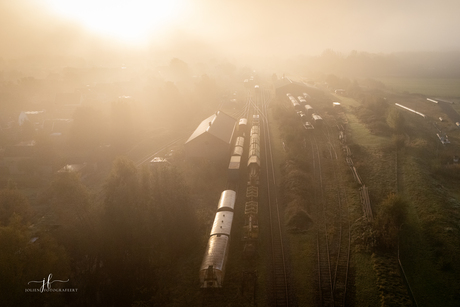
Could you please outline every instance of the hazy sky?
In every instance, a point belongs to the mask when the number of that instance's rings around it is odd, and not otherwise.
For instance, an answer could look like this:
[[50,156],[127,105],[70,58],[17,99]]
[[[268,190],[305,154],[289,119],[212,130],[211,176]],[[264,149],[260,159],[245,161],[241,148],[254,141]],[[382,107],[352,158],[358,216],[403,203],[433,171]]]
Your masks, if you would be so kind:
[[84,56],[94,53],[114,50],[136,48],[140,50],[187,48],[194,52],[200,52],[199,48],[208,48],[231,54],[295,55],[302,54],[316,55],[327,49],[346,53],[352,50],[378,52],[460,50],[460,43],[457,32],[460,28],[460,0],[428,0],[382,1],[356,0],[306,0],[302,1],[240,0],[225,1],[205,0],[166,0],[161,2],[152,0],[0,0],[0,56],[7,58],[35,54],[67,54]]

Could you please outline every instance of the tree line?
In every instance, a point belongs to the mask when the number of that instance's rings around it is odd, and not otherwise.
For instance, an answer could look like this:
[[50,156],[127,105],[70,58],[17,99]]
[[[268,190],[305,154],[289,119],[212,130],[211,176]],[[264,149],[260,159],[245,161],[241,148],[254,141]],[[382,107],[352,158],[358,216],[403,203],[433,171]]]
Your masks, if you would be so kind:
[[[95,305],[125,306],[135,304],[161,304],[170,299],[168,292],[162,285],[180,277],[175,267],[176,261],[188,253],[197,241],[196,221],[187,188],[181,175],[174,167],[143,168],[139,169],[127,158],[119,158],[114,161],[113,168],[100,193],[92,194],[75,173],[59,173],[34,204],[29,204],[28,200],[12,183],[0,192],[0,242],[3,247],[0,251],[0,281],[2,302],[9,306],[31,304],[38,305],[58,305],[67,304],[71,306]],[[26,289],[40,286],[26,283],[47,277],[51,272],[55,279],[70,281],[52,286],[78,289],[78,293],[24,293]]]

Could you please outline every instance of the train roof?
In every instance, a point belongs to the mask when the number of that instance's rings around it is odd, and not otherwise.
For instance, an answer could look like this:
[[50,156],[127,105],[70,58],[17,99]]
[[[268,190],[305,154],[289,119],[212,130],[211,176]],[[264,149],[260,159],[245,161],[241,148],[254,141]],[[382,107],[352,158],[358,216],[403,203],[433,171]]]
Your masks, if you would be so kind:
[[248,156],[250,157],[252,156],[256,156],[260,158],[260,147],[256,144],[255,144],[249,148],[249,152]]
[[242,156],[244,151],[243,148],[244,147],[239,146],[235,146],[233,151],[232,156]]
[[212,266],[215,270],[222,271],[225,269],[225,260],[228,253],[229,245],[229,236],[211,236],[208,241],[204,257],[203,258],[201,266],[200,271],[207,270],[209,266]]
[[195,139],[199,136],[203,134],[208,133],[221,140],[227,143],[230,143],[233,135],[234,129],[236,123],[236,119],[225,113],[221,111],[219,111],[202,121],[200,124],[186,142],[188,143]]
[[239,121],[239,125],[247,125],[247,121],[249,121],[245,118],[241,118]]
[[244,146],[244,141],[245,141],[244,137],[240,136],[239,138],[238,136],[235,142],[235,146]]
[[[241,155],[233,155],[230,160],[228,169],[231,170],[238,170],[240,168],[241,160]],[[238,147],[236,148],[241,148],[239,147]]]
[[233,212],[229,211],[220,211],[216,213],[212,228],[210,234],[210,236],[221,234],[221,235],[225,235],[230,236],[231,232],[232,225],[233,219]]
[[247,165],[249,166],[251,164],[258,164],[256,165],[260,166],[260,158],[255,155],[254,155],[250,157],[249,156],[248,163]]
[[251,136],[249,142],[249,146],[252,146],[254,144],[260,145],[260,136],[258,134],[254,134],[252,135]]
[[[232,190],[226,190],[222,192],[221,195],[218,205],[217,211],[220,211],[226,209],[226,208],[229,209],[233,210],[234,208],[236,197],[236,192]],[[237,157],[240,158],[242,157]]]
[[251,137],[253,134],[260,134],[260,126],[252,126],[250,133],[251,133]]

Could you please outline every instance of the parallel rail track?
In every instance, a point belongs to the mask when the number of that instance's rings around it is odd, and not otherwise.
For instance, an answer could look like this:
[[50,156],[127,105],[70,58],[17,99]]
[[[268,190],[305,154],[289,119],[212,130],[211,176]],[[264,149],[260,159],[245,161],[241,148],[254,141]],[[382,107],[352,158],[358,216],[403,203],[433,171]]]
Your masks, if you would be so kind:
[[329,127],[325,126],[321,135],[321,141],[318,141],[316,136],[311,137],[311,147],[313,159],[315,181],[317,182],[315,192],[315,200],[318,206],[317,254],[318,262],[318,285],[319,297],[318,301],[321,306],[345,306],[348,277],[350,253],[350,230],[348,210],[348,206],[344,190],[341,186],[341,179],[340,168],[336,150],[330,135]]
[[271,285],[272,303],[273,306],[289,306],[293,304],[290,293],[288,267],[285,250],[285,242],[283,232],[283,227],[277,199],[277,189],[270,134],[270,130],[268,122],[267,109],[269,100],[266,92],[261,90],[258,98],[256,96],[255,107],[259,112],[261,123],[261,127],[263,131],[265,159],[265,172],[267,181],[269,222],[271,243],[271,251],[272,281]]

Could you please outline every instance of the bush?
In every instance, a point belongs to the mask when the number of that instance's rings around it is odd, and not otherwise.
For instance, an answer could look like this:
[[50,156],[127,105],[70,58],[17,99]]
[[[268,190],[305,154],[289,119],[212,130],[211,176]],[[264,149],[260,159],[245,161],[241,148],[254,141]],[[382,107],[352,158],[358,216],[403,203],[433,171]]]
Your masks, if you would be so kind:
[[407,218],[407,214],[408,202],[398,195],[392,193],[380,204],[380,209],[374,222],[374,228],[376,235],[377,247],[381,249],[393,249],[397,247],[398,239],[400,228],[405,222]]
[[305,209],[303,203],[302,205],[302,200],[298,199],[294,199],[294,200],[290,202],[287,206],[285,210],[285,222],[288,229],[292,232],[302,232],[308,230],[311,226],[313,222],[311,218]]

